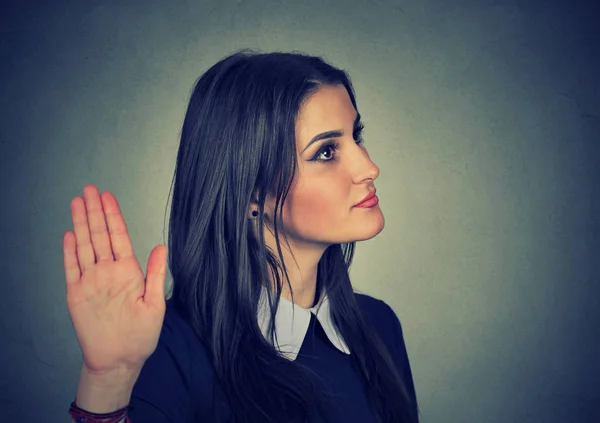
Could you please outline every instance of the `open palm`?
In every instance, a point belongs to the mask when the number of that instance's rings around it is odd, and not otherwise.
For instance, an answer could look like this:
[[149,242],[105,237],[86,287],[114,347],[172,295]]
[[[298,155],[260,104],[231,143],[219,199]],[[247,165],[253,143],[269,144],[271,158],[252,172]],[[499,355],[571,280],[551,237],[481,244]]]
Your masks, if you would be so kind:
[[83,354],[84,365],[91,373],[102,373],[117,370],[139,370],[147,359],[156,349],[165,312],[164,285],[166,265],[166,247],[160,244],[153,249],[148,260],[147,273],[145,278],[133,251],[126,225],[115,197],[107,191],[101,197],[95,185],[86,185],[83,189],[84,199],[76,196],[71,203],[74,232],[66,231],[63,240],[64,263],[66,278],[67,307]]

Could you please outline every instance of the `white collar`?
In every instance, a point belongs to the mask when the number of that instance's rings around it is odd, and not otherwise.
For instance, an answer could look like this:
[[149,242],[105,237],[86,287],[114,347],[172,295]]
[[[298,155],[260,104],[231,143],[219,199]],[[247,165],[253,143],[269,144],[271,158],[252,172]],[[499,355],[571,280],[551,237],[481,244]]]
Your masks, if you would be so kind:
[[[335,329],[331,316],[328,298],[324,289],[318,303],[310,309],[303,308],[281,296],[275,318],[275,330],[278,349],[285,357],[291,360],[295,360],[303,342],[310,324],[311,313],[316,316],[330,341],[336,348],[346,354],[350,354],[349,349],[341,336]],[[264,337],[268,340],[267,334],[270,318],[268,302],[268,292],[266,287],[262,286],[257,315],[258,323]]]

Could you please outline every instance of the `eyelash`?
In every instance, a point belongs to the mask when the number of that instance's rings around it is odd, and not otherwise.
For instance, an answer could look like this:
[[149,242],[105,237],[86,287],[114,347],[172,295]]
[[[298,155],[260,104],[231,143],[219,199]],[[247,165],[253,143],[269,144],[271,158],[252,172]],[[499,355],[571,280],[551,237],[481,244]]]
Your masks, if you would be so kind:
[[[340,146],[339,142],[331,140],[322,145],[312,161],[327,162],[333,162],[337,160],[335,153],[339,148]],[[364,124],[361,124],[355,128],[353,135],[356,144],[360,146],[364,144],[365,140],[362,138],[362,132],[364,128]],[[326,160],[319,160],[319,156],[326,150],[330,148],[333,154],[330,159]]]

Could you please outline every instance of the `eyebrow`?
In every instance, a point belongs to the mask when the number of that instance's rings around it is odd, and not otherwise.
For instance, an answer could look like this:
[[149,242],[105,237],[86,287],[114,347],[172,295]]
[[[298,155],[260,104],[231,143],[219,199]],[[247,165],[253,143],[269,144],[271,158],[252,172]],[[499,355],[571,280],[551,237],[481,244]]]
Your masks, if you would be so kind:
[[[312,138],[305,148],[302,151],[303,154],[313,143],[323,139],[341,137],[344,133],[343,129],[328,131],[319,134]],[[354,127],[357,127],[360,121],[361,117],[360,113],[357,112],[356,117],[354,121]]]

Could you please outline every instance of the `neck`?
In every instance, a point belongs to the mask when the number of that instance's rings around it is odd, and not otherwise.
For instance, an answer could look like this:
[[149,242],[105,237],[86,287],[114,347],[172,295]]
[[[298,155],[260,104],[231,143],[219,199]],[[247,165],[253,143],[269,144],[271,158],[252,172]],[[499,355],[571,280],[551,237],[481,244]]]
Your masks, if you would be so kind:
[[[282,251],[287,270],[292,291],[291,290],[282,272],[280,272],[280,279],[282,282],[282,289],[281,296],[292,302],[292,293],[294,297],[293,301],[296,305],[307,309],[313,307],[318,300],[317,283],[318,264],[323,252],[294,249],[294,255],[297,261],[297,265],[288,250],[282,247]],[[274,278],[271,278],[271,286],[275,289]]]
[[[294,303],[299,306],[306,309],[311,308],[318,299],[317,297],[316,282],[316,268],[309,271],[308,274],[301,272],[297,267],[288,267],[287,270],[289,277],[292,290],[290,292],[290,287],[285,279],[283,274],[280,271],[280,278],[282,282],[282,287],[281,296],[289,301]],[[271,278],[271,286],[275,292],[275,279]],[[292,291],[293,293],[293,301],[292,298]]]
[[[312,308],[318,300],[317,294],[317,282],[318,264],[328,245],[324,245],[312,243],[304,243],[288,236],[289,247],[280,234],[280,241],[281,249],[284,261],[289,278],[289,285],[291,285],[291,292],[284,274],[279,270],[280,281],[282,281],[282,289],[281,296],[286,299],[303,308]],[[278,252],[277,245],[274,234],[270,228],[263,231],[265,242],[269,250],[273,252]],[[275,278],[270,271],[271,286],[275,292]],[[275,258],[279,263],[280,259],[276,253]],[[292,302],[292,291],[294,298]]]

